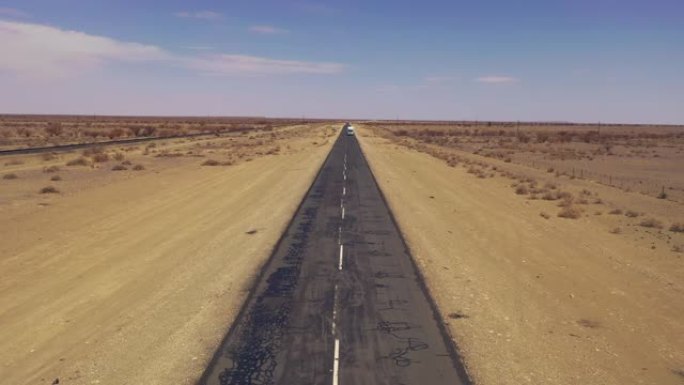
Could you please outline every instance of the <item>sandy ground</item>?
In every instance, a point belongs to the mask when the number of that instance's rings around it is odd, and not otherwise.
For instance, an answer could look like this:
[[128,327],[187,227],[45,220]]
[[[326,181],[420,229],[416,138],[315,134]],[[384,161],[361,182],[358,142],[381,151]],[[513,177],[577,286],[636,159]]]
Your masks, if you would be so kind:
[[[507,168],[513,173],[529,173],[543,185],[546,172],[518,165],[491,160],[499,170],[481,179],[462,166],[449,167],[445,161],[376,136],[372,130],[359,126],[359,138],[370,164],[426,279],[430,290],[462,354],[468,371],[478,385],[512,384],[684,384],[684,256],[676,247],[684,244],[684,235],[664,229],[647,228],[637,225],[641,219],[607,214],[612,209],[632,209],[656,216],[668,224],[684,220],[682,204],[585,181],[563,179],[563,189],[573,191],[589,188],[602,199],[601,203],[582,205],[583,215],[577,219],[558,218],[557,201],[531,200],[513,193],[511,179],[498,173]],[[621,227],[619,234],[610,231]]]
[[[110,171],[114,161],[79,167],[64,167],[64,163],[80,154],[66,154],[47,161],[34,156],[19,158],[20,162],[3,163],[2,173],[16,173],[18,179],[0,180],[0,348],[0,384],[50,384],[58,378],[61,384],[190,384],[196,381],[237,313],[256,274],[275,244],[332,145],[332,128],[318,125],[247,137],[224,139],[241,145],[222,147],[220,140],[170,142],[151,149],[137,148],[126,153],[132,164],[145,164],[145,170]],[[52,175],[62,175],[63,181],[49,182],[58,187],[60,194],[37,194]],[[211,167],[199,165],[210,157],[233,165]],[[42,170],[57,161],[61,170],[50,174]],[[246,148],[253,156],[235,155]],[[259,135],[277,138],[260,142]],[[271,152],[270,148],[274,143],[283,149]],[[187,156],[169,156],[176,151]],[[262,147],[246,146],[258,142]]]

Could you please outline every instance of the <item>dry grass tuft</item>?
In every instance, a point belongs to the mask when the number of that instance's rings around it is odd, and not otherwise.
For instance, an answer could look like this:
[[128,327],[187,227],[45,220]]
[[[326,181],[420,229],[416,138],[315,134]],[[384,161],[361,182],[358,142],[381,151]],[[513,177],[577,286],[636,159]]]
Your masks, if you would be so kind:
[[623,213],[624,212],[620,209],[614,209],[610,211],[609,214],[614,215],[622,215]]
[[60,169],[58,166],[54,165],[53,166],[45,167],[43,170],[43,172],[48,173],[53,173],[59,171]]
[[51,181],[60,181],[62,180],[61,176],[57,175],[55,175],[50,178]]
[[541,212],[540,215],[542,218],[546,219],[550,219],[550,215],[549,214],[545,212]]
[[570,204],[570,205],[563,207],[563,209],[558,213],[558,217],[570,219],[577,219],[581,217],[582,211],[581,209],[577,207]]
[[611,230],[610,229],[610,233],[615,234],[620,234],[622,233],[622,229],[620,227],[616,227]]
[[132,170],[136,171],[140,171],[145,169],[145,167],[141,164],[135,164],[137,165],[133,166]]
[[201,164],[203,166],[219,166],[220,164],[221,163],[213,159],[208,159]]
[[11,180],[18,179],[18,176],[16,174],[12,173],[8,173],[8,174],[3,175],[3,179],[6,180]]
[[39,193],[44,194],[52,194],[59,193],[59,190],[56,188],[52,186],[46,186],[39,190]]
[[669,229],[670,231],[680,233],[684,233],[684,223],[673,223]]
[[662,222],[654,218],[648,218],[643,220],[638,224],[643,227],[650,228],[662,229],[664,227],[663,226]]
[[519,195],[525,195],[529,193],[529,191],[526,185],[521,185],[518,185],[515,190],[515,193]]
[[632,218],[638,217],[640,214],[638,212],[631,210],[629,210],[625,212],[625,216]]
[[69,166],[86,166],[90,165],[90,162],[84,157],[80,157],[75,159],[74,159],[67,162],[66,165]]
[[92,156],[92,160],[97,163],[101,163],[108,162],[110,159],[108,154],[104,153],[97,153]]
[[123,171],[128,169],[127,167],[121,164],[117,164],[112,167],[112,171]]

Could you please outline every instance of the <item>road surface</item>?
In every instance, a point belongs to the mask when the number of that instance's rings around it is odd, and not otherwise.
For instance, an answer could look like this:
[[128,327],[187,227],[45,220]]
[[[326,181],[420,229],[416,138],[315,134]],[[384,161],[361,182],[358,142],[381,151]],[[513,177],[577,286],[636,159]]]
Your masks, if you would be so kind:
[[397,227],[381,194],[355,137],[342,135],[337,141],[314,182],[255,285],[243,309],[201,379],[199,384],[324,384],[328,385],[365,384],[409,384],[432,385],[469,383],[454,349],[439,320]]

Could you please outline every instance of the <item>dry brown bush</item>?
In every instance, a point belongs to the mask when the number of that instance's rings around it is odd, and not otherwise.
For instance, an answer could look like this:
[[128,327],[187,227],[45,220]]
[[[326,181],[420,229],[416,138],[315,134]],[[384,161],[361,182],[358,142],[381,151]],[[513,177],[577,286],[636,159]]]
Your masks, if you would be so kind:
[[108,162],[110,159],[108,154],[106,153],[97,153],[92,156],[92,160],[97,163],[101,163]]
[[632,218],[638,217],[640,214],[638,212],[631,210],[629,210],[625,212],[625,216]]
[[7,173],[9,174],[4,174],[3,177],[4,180],[11,180],[16,179],[19,177],[14,173]]
[[525,195],[529,193],[529,191],[526,185],[520,184],[522,185],[518,185],[515,190],[515,193],[519,195]]
[[568,205],[563,208],[558,214],[559,217],[563,218],[576,219],[581,217],[582,210],[576,206]]
[[51,181],[61,181],[62,179],[59,175],[55,175],[50,178]]
[[141,164],[137,164],[131,168],[135,171],[140,171],[145,169],[145,167]]
[[127,167],[121,164],[117,164],[112,167],[112,171],[120,171],[127,170]]
[[615,234],[620,234],[622,233],[622,229],[620,227],[617,227],[613,228],[610,232],[610,233]]
[[48,173],[53,173],[59,171],[60,169],[58,166],[54,165],[53,166],[45,167],[43,170],[43,172]]
[[87,159],[83,157],[79,157],[79,158],[74,159],[67,162],[66,165],[69,166],[87,166],[91,163]]
[[56,159],[58,157],[53,153],[46,153],[41,155],[41,159],[44,161],[48,161]]
[[545,212],[541,212],[540,215],[542,218],[546,219],[550,219],[550,215],[549,214]]
[[59,190],[56,188],[52,186],[46,186],[39,190],[39,193],[44,194],[50,194],[59,193]]
[[654,218],[648,218],[643,220],[638,224],[643,227],[650,228],[662,229],[664,227],[663,226],[662,222]]
[[623,213],[624,212],[620,209],[616,209],[618,208],[611,210],[609,213],[609,214],[614,215],[622,215]]
[[205,166],[219,166],[220,164],[221,163],[213,159],[207,159],[200,165]]
[[123,161],[125,159],[125,155],[124,154],[120,152],[116,152],[113,157],[116,161]]
[[669,229],[669,230],[673,232],[684,233],[684,223],[673,223]]

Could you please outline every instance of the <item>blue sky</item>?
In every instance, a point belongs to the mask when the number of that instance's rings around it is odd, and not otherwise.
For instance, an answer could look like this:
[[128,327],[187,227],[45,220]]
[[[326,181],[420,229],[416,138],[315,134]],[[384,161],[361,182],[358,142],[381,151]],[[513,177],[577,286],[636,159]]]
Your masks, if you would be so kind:
[[199,1],[0,0],[0,112],[161,115],[252,115],[305,117],[502,120],[663,123],[684,124],[684,3],[678,0],[456,1],[234,1]]

